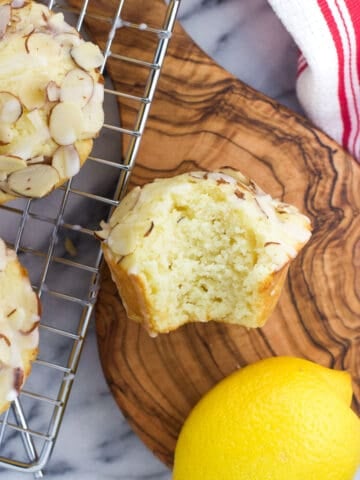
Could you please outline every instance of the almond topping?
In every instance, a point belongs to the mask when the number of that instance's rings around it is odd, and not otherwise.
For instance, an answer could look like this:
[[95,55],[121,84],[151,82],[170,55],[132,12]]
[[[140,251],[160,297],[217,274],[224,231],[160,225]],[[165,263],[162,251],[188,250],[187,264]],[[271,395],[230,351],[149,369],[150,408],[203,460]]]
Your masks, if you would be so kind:
[[125,256],[130,254],[134,252],[137,246],[138,239],[145,236],[147,232],[151,231],[152,227],[152,222],[146,221],[147,222],[135,223],[136,224],[128,223],[119,223],[112,229],[108,238],[108,244],[111,250],[117,255]]
[[89,100],[89,102],[82,108],[83,121],[81,139],[91,138],[97,135],[100,131],[104,123],[104,112],[102,104],[95,101],[95,96]]
[[89,100],[92,96],[94,91],[94,80],[89,74],[84,71],[80,69],[76,68],[68,72],[63,81],[61,86],[60,95],[60,101],[65,102],[71,102],[79,104],[81,108],[86,105]]
[[13,0],[11,4],[11,7],[15,9],[19,9],[23,7],[25,2],[24,0]]
[[6,124],[0,124],[0,143],[1,145],[5,145],[10,144],[14,137],[14,135],[13,131],[10,125]]
[[47,84],[46,89],[47,99],[51,102],[55,102],[59,100],[60,98],[60,88],[55,81],[51,81]]
[[82,130],[83,118],[79,105],[68,102],[64,102],[56,105],[53,109],[50,116],[49,125],[50,133],[55,142],[61,145],[70,145],[76,142],[79,137]]
[[94,235],[99,241],[106,240],[108,238],[110,230],[109,229],[100,230],[95,232],[94,231]]
[[67,23],[64,19],[64,15],[61,13],[57,13],[52,15],[47,19],[48,26],[51,31],[56,34],[68,33],[75,34],[77,33],[75,29]]
[[43,163],[45,162],[45,157],[43,155],[40,155],[33,157],[26,161],[27,165]]
[[129,255],[135,251],[137,244],[137,237],[134,226],[133,224],[117,224],[112,230],[108,238],[108,244],[110,248],[115,254],[123,256]]
[[0,334],[0,339],[4,340],[8,347],[12,346],[11,345],[11,342],[7,336],[1,333]]
[[91,102],[95,102],[101,104],[103,103],[104,99],[104,85],[98,81],[100,83],[95,83],[94,88],[93,94],[90,100]]
[[146,237],[150,235],[154,227],[154,222],[152,221],[150,226],[148,230],[144,235],[144,237]]
[[0,94],[0,122],[11,124],[15,123],[19,118],[22,114],[22,105],[18,97],[8,92],[2,91]]
[[62,47],[69,50],[78,45],[82,42],[77,32],[75,33],[61,33],[57,34],[54,36],[54,40]]
[[141,193],[141,189],[139,186],[135,186],[122,200],[115,210],[112,215],[109,223],[111,227],[115,226],[116,224],[124,218],[127,213],[134,209],[139,200]]
[[40,198],[48,194],[53,190],[60,180],[57,170],[51,166],[43,164],[34,164],[36,165],[31,165],[24,169],[13,173],[8,178],[8,184],[11,190],[16,193],[23,196],[33,198]]
[[235,195],[240,199],[244,199],[245,197],[245,196],[244,192],[239,189],[236,189],[234,192]]
[[28,335],[30,334],[39,327],[40,323],[40,321],[35,321],[32,325],[28,330],[19,330],[22,335]]
[[78,45],[72,48],[70,52],[71,56],[76,64],[83,69],[88,71],[101,66],[104,60],[102,53],[99,47],[91,42],[83,42]]
[[0,171],[5,173],[8,174],[12,173],[18,170],[24,169],[27,166],[26,161],[19,157],[14,156],[10,155],[0,155]]
[[[15,197],[20,196],[18,195],[10,189],[10,188],[7,181],[0,181],[0,198],[2,201],[1,197],[6,198],[5,202],[8,198],[8,196]],[[6,179],[7,178],[3,179],[6,180]]]
[[27,53],[35,55],[41,55],[45,57],[55,57],[60,56],[61,48],[59,44],[53,39],[53,37],[45,33],[35,31],[27,36],[25,43],[25,46]]
[[108,237],[110,233],[111,229],[110,224],[105,222],[106,221],[102,221],[101,220],[100,225],[101,230],[95,231],[94,234],[97,239],[102,240],[106,240]]
[[65,146],[60,146],[55,152],[53,156],[52,165],[58,172],[62,179],[66,178],[70,178],[77,174],[80,170],[81,165],[80,158],[75,146],[71,145]]
[[1,5],[0,8],[0,40],[5,35],[7,28],[11,18],[11,6],[9,5]]

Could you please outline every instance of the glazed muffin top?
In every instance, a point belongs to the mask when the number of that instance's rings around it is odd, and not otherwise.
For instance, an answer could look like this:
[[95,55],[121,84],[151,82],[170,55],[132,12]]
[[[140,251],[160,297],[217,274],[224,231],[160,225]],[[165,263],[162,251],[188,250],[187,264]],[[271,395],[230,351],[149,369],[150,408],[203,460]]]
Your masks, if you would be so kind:
[[93,43],[84,41],[73,27],[66,23],[62,13],[54,13],[45,6],[34,2],[14,0],[12,2],[0,0],[0,189],[0,203],[17,196],[42,197],[77,173],[91,151],[93,138],[97,136],[104,122],[103,101],[104,90],[103,79],[98,70],[103,61],[101,50]]

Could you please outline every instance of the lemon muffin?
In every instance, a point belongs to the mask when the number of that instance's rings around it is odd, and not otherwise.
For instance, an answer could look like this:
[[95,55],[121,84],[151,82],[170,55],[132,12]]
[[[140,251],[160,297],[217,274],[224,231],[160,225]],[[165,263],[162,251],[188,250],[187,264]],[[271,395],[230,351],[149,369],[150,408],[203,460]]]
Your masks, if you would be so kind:
[[104,122],[103,102],[104,90],[103,79],[98,70],[103,61],[102,53],[97,46],[80,38],[78,32],[65,22],[63,14],[50,11],[46,6],[27,0],[0,1],[0,203],[19,197],[40,198],[51,192],[55,188],[77,173],[91,151],[94,139],[98,134]]
[[19,393],[21,388],[31,369],[31,365],[37,354],[39,338],[40,304],[37,296],[32,289],[26,270],[20,264],[14,251],[6,247],[5,243],[0,238],[0,365],[0,412],[4,411]]
[[275,306],[281,292],[290,263],[311,236],[309,219],[292,206],[276,200],[262,191],[254,182],[233,169],[223,169],[215,172],[192,172],[165,179],[159,179],[142,187],[136,187],[125,197],[98,235],[102,240],[104,255],[118,289],[129,318],[142,323],[150,333],[168,332],[186,323],[195,321],[204,322],[212,320],[252,327],[262,326]]

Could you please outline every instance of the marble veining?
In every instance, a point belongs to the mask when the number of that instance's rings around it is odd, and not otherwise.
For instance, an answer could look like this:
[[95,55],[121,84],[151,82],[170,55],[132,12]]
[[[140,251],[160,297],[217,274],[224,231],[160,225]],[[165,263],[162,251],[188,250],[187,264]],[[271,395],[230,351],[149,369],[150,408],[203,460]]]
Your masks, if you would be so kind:
[[199,1],[183,0],[181,5],[180,14],[181,23],[192,37],[203,49],[207,53],[226,69],[240,79],[260,91],[276,99],[281,103],[301,113],[301,108],[297,101],[294,90],[298,50],[291,38],[268,4],[266,0],[255,0],[250,2],[234,0],[212,1]]
[[[92,321],[65,416],[53,454],[45,470],[47,480],[171,480],[171,473],[140,441],[132,431],[116,405],[104,380],[98,357],[94,327]],[[295,110],[301,111],[294,93],[297,51],[293,42],[265,0],[181,0],[180,20],[187,31],[206,52],[238,78]],[[6,470],[0,471],[1,477],[7,480],[23,480],[32,476]],[[35,407],[31,412],[32,419],[41,427],[43,413],[39,407]],[[67,348],[64,343],[51,353],[55,359],[66,354]],[[87,221],[96,223],[103,216],[103,212],[91,213]],[[7,234],[11,239],[16,233],[16,225],[7,225]],[[108,141],[106,145],[113,145],[111,152],[106,152],[107,158],[116,154],[117,146]],[[69,214],[69,218],[76,218],[75,212],[83,207],[78,203]],[[42,378],[42,384],[51,389],[51,378]],[[77,180],[81,188],[81,181],[88,181],[86,173]],[[29,232],[28,242],[40,241]],[[59,282],[71,281],[65,275],[59,278]],[[79,240],[74,232],[72,239],[75,243]],[[51,210],[51,201],[46,207]],[[57,202],[55,194],[52,201]]]

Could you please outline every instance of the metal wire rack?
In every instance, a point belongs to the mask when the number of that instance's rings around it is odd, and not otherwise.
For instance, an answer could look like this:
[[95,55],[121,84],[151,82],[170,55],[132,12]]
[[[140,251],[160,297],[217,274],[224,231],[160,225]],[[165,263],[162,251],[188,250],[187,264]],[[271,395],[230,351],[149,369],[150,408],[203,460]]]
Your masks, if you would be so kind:
[[[98,290],[99,270],[102,258],[98,241],[94,237],[93,232],[98,228],[100,220],[107,217],[112,207],[116,206],[125,191],[134,164],[174,25],[180,0],[170,0],[161,27],[121,20],[125,4],[132,0],[119,0],[112,17],[99,18],[108,28],[107,42],[103,53],[105,59],[101,69],[105,74],[108,60],[123,62],[131,69],[135,65],[144,68],[148,72],[143,95],[138,96],[116,90],[107,78],[105,86],[105,124],[101,134],[95,143],[92,154],[76,177],[44,199],[36,200],[16,200],[0,207],[0,236],[17,251],[23,264],[27,267],[34,287],[40,295],[43,311],[40,333],[40,354],[20,395],[0,418],[0,472],[9,469],[31,473],[38,479],[44,476],[43,471],[54,447],[76,372]],[[146,32],[158,36],[151,62],[112,53],[112,44],[119,28],[129,28],[137,30],[139,36]],[[83,0],[80,10],[70,9],[66,2],[42,1],[51,9],[63,12],[68,21],[84,34],[90,0]],[[137,105],[134,126],[129,129],[119,125],[117,100],[121,103],[122,98],[133,101]],[[120,142],[127,136],[126,146],[122,159],[120,153]]]

